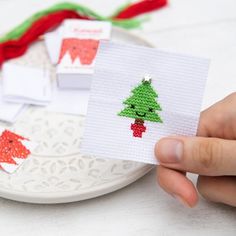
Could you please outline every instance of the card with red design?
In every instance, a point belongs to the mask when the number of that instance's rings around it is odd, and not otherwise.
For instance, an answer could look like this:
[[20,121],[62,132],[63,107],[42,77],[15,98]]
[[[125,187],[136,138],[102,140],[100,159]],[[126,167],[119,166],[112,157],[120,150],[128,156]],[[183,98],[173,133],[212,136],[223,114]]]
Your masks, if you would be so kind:
[[109,40],[111,31],[111,23],[109,22],[94,21],[78,20],[66,20],[63,25],[61,32],[62,36],[61,47],[59,56],[57,72],[58,82],[59,87],[64,88],[89,88],[91,83],[91,75],[94,71],[95,58],[100,40]]
[[192,136],[196,134],[205,84],[207,79],[209,60],[180,54],[161,51],[156,49],[131,45],[124,45],[108,42],[101,42],[96,59],[96,66],[92,84],[86,119],[86,123],[81,152],[87,154],[99,157],[122,159],[157,164],[154,154],[154,148],[155,144],[160,138],[171,135],[181,135]]
[[35,143],[31,142],[29,139],[15,133],[11,131],[5,129],[5,130],[1,129],[0,140],[0,169],[1,169],[9,173],[13,173],[30,155],[32,150],[35,146]]

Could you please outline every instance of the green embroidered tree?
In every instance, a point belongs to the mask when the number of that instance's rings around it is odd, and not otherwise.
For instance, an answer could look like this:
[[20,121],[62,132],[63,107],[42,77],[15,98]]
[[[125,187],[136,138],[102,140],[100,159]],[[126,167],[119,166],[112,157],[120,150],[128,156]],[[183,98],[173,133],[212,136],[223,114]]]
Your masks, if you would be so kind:
[[123,102],[123,104],[127,106],[119,113],[118,114],[119,116],[123,116],[135,119],[135,123],[131,125],[131,130],[133,130],[133,136],[142,138],[142,133],[146,131],[146,127],[143,125],[145,120],[146,121],[157,122],[162,123],[162,120],[157,112],[162,110],[159,104],[156,100],[158,98],[158,94],[155,91],[151,84],[151,79],[149,76],[145,76],[140,85],[139,85],[132,90],[132,95]]

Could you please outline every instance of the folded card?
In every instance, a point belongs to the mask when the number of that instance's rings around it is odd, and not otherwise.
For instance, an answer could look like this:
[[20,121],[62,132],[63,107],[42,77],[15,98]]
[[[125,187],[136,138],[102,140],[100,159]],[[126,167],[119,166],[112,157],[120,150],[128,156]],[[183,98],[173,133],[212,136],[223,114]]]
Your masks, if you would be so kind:
[[27,106],[26,106],[23,104],[9,102],[3,101],[3,93],[2,82],[2,78],[0,81],[0,117],[0,121],[2,121],[10,123],[14,123],[19,115],[24,111]]
[[131,160],[154,164],[157,164],[154,154],[154,145],[161,138],[170,135],[183,135],[192,136],[196,134],[204,90],[208,72],[209,61],[206,59],[166,52],[155,49],[144,47],[118,44],[106,42],[100,44],[96,61],[96,70],[94,75],[89,104],[84,136],[82,144],[82,153],[102,157]]
[[5,122],[14,123],[19,115],[24,111],[26,106],[23,104],[14,103],[8,102],[3,101],[1,96],[0,101],[0,120]]
[[45,105],[49,103],[51,99],[51,84],[49,75],[48,71],[42,69],[34,68],[26,66],[17,65],[9,63],[5,63],[2,70],[3,72],[3,98],[5,101],[19,103],[41,105]]
[[28,139],[15,133],[11,131],[0,128],[0,169],[1,169],[9,173],[13,173],[30,155],[32,150],[35,148],[36,144],[32,142]]
[[61,88],[80,88],[85,89],[90,88],[91,81],[94,70],[94,66],[95,58],[97,50],[100,39],[107,40],[110,38],[111,26],[110,22],[95,21],[77,20],[66,20],[63,24],[62,31],[61,29],[62,36],[62,40],[60,53],[59,58],[59,63],[57,69],[58,86]]

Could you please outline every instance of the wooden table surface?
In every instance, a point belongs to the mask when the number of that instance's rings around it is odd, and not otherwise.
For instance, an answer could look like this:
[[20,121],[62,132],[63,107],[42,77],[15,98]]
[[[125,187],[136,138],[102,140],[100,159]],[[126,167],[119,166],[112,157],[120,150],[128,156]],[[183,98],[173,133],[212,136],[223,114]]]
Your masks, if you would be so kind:
[[[69,204],[53,205],[34,205],[15,202],[0,198],[0,235],[34,236],[41,235],[47,236],[94,235],[127,235],[131,236],[148,235],[204,235],[236,235],[236,209],[211,203],[201,199],[199,205],[193,209],[187,209],[166,194],[157,186],[155,178],[155,170],[136,182],[123,189],[108,195],[91,200]],[[161,11],[152,14],[152,20],[146,23],[141,30],[132,31],[136,34],[141,35],[155,44],[157,48],[165,49],[171,51],[191,54],[211,58],[211,65],[203,105],[203,109],[232,92],[236,90],[236,0],[170,0],[169,6]],[[53,0],[44,1],[10,0],[0,0],[0,33],[4,32],[20,22],[26,17],[36,11],[59,1]],[[97,1],[93,0],[75,1],[85,4],[103,14],[108,14],[118,6],[126,1],[120,0],[103,0]],[[191,180],[196,181],[196,176],[190,175]]]

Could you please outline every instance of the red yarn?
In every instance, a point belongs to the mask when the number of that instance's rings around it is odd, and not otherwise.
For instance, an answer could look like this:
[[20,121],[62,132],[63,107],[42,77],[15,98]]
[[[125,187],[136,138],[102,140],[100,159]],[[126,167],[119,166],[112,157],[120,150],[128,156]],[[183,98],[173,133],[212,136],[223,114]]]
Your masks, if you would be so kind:
[[0,67],[4,61],[4,57],[3,52],[4,49],[2,44],[0,44]]
[[1,66],[3,62],[9,59],[15,58],[20,56],[24,54],[28,48],[29,45],[34,42],[39,38],[39,36],[59,25],[64,19],[69,19],[73,18],[82,19],[89,19],[88,17],[82,16],[77,13],[78,12],[67,10],[62,10],[64,11],[59,11],[48,15],[41,18],[35,22],[33,24],[19,39],[15,40],[10,40],[1,44],[0,45],[0,66]]
[[122,10],[122,11],[118,13],[118,15],[113,18],[117,19],[125,19],[134,17],[144,13],[159,9],[167,4],[167,0],[142,0],[142,1],[135,3]]

